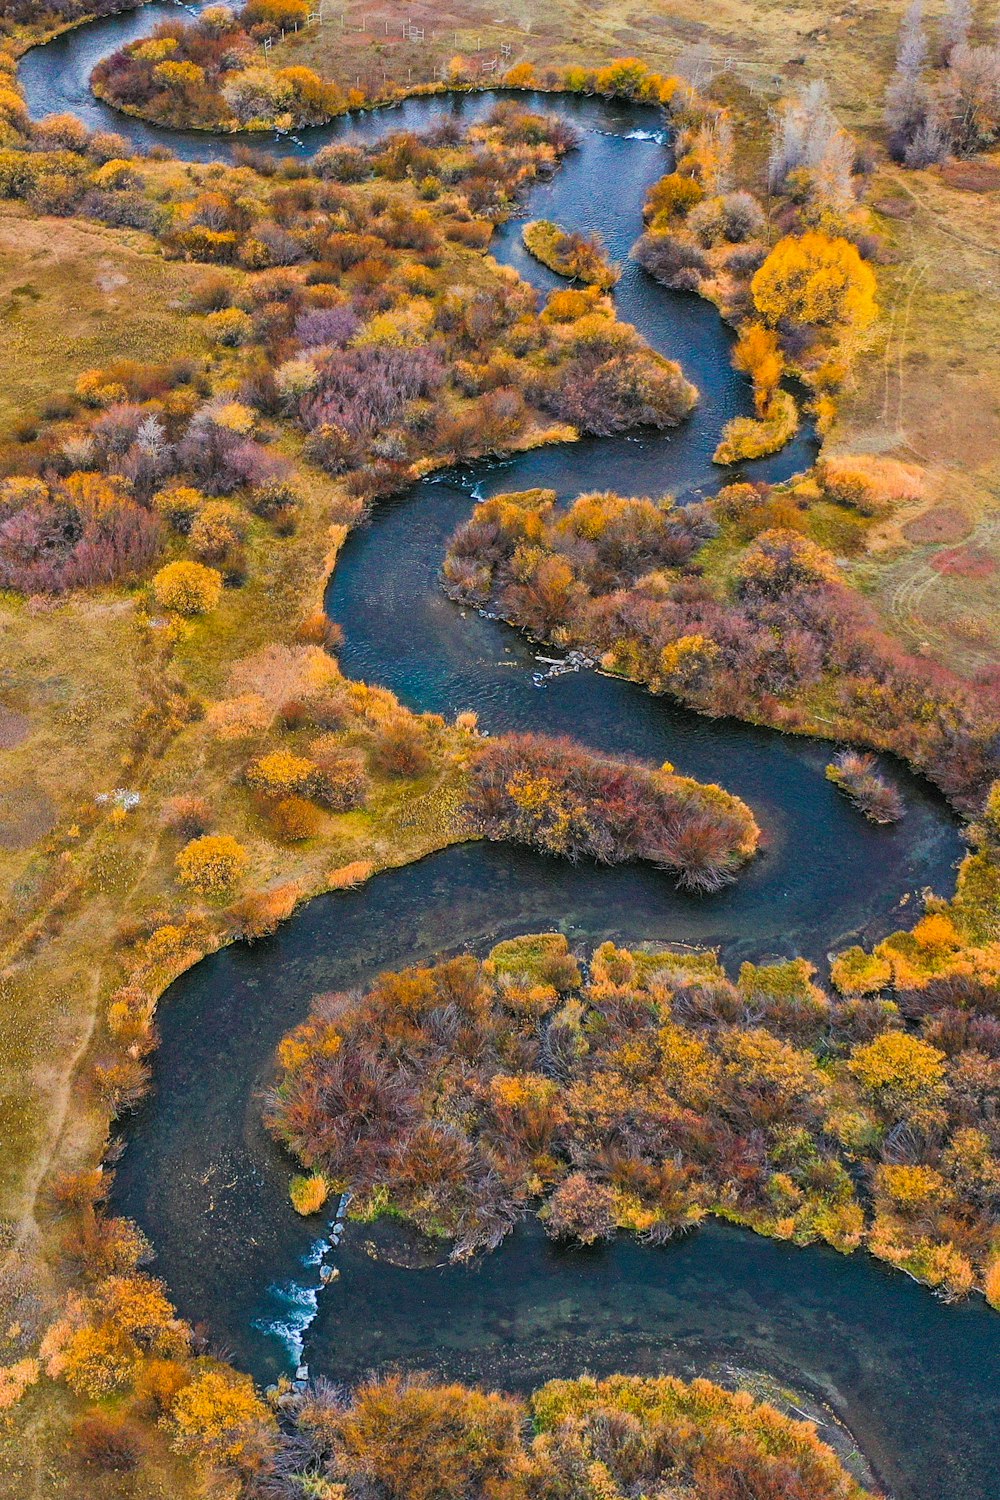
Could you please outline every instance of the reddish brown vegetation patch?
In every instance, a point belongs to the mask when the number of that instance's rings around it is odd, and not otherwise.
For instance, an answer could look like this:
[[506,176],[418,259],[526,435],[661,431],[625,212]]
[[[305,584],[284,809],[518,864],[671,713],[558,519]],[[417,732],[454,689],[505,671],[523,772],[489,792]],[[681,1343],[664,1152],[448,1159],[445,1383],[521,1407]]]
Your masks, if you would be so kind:
[[57,816],[56,808],[48,796],[30,783],[25,782],[0,788],[0,847],[12,850],[26,849],[40,839],[54,826]]
[[906,523],[902,529],[905,538],[914,543],[956,543],[968,534],[971,528],[970,518],[960,507],[953,505],[943,505],[934,507]]
[[25,739],[30,729],[30,721],[27,716],[12,709],[0,705],[0,751],[13,749]]
[[982,193],[1000,190],[1000,168],[986,162],[978,161],[952,161],[943,165],[940,172],[941,179],[949,187],[967,192]]
[[877,200],[872,203],[872,207],[877,213],[892,219],[907,219],[913,217],[916,211],[915,203],[904,197],[892,197]]
[[996,571],[997,561],[980,547],[953,548],[938,554],[931,560],[931,566],[939,573],[951,576],[958,576],[973,579],[981,579],[989,577]]

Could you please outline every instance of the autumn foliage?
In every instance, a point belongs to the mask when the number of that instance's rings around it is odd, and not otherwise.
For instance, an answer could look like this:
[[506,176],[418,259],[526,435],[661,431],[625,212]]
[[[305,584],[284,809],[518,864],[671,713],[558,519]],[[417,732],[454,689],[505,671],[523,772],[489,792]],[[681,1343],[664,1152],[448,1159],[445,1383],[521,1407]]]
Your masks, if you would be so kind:
[[220,895],[226,893],[242,876],[249,866],[249,855],[232,835],[206,835],[189,841],[176,857],[176,866],[180,880],[201,895]]
[[266,36],[277,36],[285,25],[290,29],[309,17],[305,0],[257,0],[237,16],[225,6],[212,6],[193,23],[163,22],[148,36],[126,46],[100,61],[92,74],[92,86],[98,96],[129,112],[145,116],[160,124],[179,127],[262,129],[289,128],[321,124],[346,110],[350,102],[341,89],[305,67],[269,68],[261,62],[256,45]]
[[642,858],[676,872],[680,884],[694,890],[715,891],[729,881],[756,849],[759,832],[747,806],[720,788],[635,763],[600,756],[569,741],[522,734],[491,739],[476,753],[468,814],[476,831],[491,839],[512,839],[573,860],[586,857],[608,865]]
[[[928,774],[959,806],[976,807],[996,773],[997,700],[923,659],[907,655],[887,634],[855,589],[848,588],[830,551],[811,538],[808,502],[797,503],[794,491],[745,484],[726,487],[714,501],[678,508],[670,502],[587,494],[563,509],[548,490],[496,496],[481,503],[452,537],[444,567],[445,586],[456,599],[492,608],[533,636],[582,650],[603,664],[708,714],[730,713],[783,728],[828,734],[901,754]],[[722,576],[704,575],[699,562],[719,535],[730,546]]]
[[20,476],[0,481],[0,587],[28,594],[59,593],[78,588],[100,586],[141,574],[155,558],[160,546],[160,519],[135,502],[130,485],[120,477],[106,477],[94,472],[79,472],[51,482]]
[[444,1497],[502,1495],[505,1500],[531,1500],[572,1494],[574,1500],[630,1500],[631,1496],[675,1493],[697,1500],[871,1500],[809,1423],[782,1416],[772,1407],[705,1381],[627,1376],[550,1381],[527,1400],[453,1384],[437,1384],[422,1375],[395,1375],[367,1381],[347,1397],[321,1385],[288,1403],[294,1426],[287,1457],[305,1473],[318,1474],[323,1494],[357,1500],[376,1494],[383,1500],[440,1500]]
[[523,241],[530,253],[555,272],[570,279],[608,291],[618,278],[617,269],[609,263],[604,247],[597,238],[576,232],[569,233],[550,221],[538,220],[525,225],[522,234]]
[[182,615],[197,615],[209,612],[216,607],[221,596],[222,579],[217,571],[196,562],[178,561],[167,565],[158,572],[153,581],[153,591],[156,601],[161,607],[173,610]]
[[483,963],[469,957],[381,976],[365,996],[324,995],[278,1050],[282,1076],[268,1107],[269,1126],[312,1173],[358,1194],[362,1213],[392,1209],[430,1234],[450,1239],[457,1258],[494,1245],[533,1207],[553,1236],[592,1242],[625,1227],[660,1240],[692,1228],[709,1212],[800,1244],[821,1240],[846,1253],[861,1246],[955,1298],[994,1274],[994,1241],[1000,1219],[1000,1160],[990,1101],[997,1082],[997,984],[963,980],[954,926],[928,915],[910,938],[901,935],[880,950],[899,958],[897,990],[871,1000],[841,976],[842,999],[824,994],[805,960],[743,966],[734,985],[711,953],[629,952],[605,943],[593,956],[585,983],[563,937],[553,934],[502,942]]

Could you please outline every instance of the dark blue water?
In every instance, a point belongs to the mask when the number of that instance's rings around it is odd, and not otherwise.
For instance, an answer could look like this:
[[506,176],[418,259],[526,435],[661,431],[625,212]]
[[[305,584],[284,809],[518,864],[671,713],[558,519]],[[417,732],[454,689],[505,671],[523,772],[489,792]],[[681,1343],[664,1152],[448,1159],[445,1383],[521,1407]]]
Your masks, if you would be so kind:
[[[303,1345],[312,1370],[347,1380],[388,1362],[519,1388],[584,1369],[710,1369],[718,1363],[760,1367],[825,1399],[845,1419],[900,1500],[995,1500],[1000,1322],[978,1301],[953,1309],[867,1258],[791,1248],[716,1225],[665,1251],[623,1239],[608,1249],[571,1255],[551,1249],[530,1226],[473,1268],[401,1269],[369,1255],[364,1228],[351,1228],[335,1257],[342,1277],[320,1294],[311,1248],[322,1229],[299,1221],[287,1206],[288,1163],[265,1137],[259,1118],[277,1043],[319,990],[364,984],[383,967],[404,965],[525,931],[560,928],[583,950],[604,938],[717,944],[729,960],[803,953],[817,960],[855,935],[878,936],[900,920],[900,908],[921,885],[950,890],[959,837],[940,798],[900,770],[909,812],[900,826],[876,830],[837,795],[822,776],[830,747],[687,714],[629,685],[586,673],[533,687],[534,654],[517,633],[446,601],[436,579],[448,537],[479,495],[544,483],[567,497],[593,487],[690,497],[721,482],[710,458],[725,420],[750,409],[749,387],[729,366],[729,336],[708,304],[662,290],[630,263],[615,292],[619,313],[681,365],[703,394],[695,416],[677,431],[558,446],[427,481],[379,508],[372,523],[349,539],[328,592],[328,608],[348,631],[342,662],[349,674],[391,686],[411,706],[448,713],[474,707],[486,729],[532,728],[571,733],[592,746],[664,760],[746,797],[764,829],[764,852],[734,887],[707,901],[685,896],[655,870],[573,868],[516,850],[482,844],[446,851],[352,892],[315,900],[269,942],[214,954],[173,985],[161,1005],[155,1091],[131,1125],[113,1203],[145,1227],[178,1306],[262,1379],[279,1372]],[[660,116],[594,101],[544,98],[580,125],[584,142],[551,183],[537,186],[525,211],[599,233],[622,262],[640,229],[642,196],[669,161]],[[122,117],[91,98],[86,81],[97,60],[177,9],[160,3],[74,31],[25,57],[20,71],[33,115],[70,108],[95,128],[121,130],[143,148],[164,143],[188,159],[227,158],[233,141],[155,129]],[[443,110],[473,120],[492,107],[490,96],[421,100],[303,134],[301,146],[273,140],[268,150],[309,152],[332,139],[424,126]],[[517,223],[500,228],[492,250],[543,290],[557,281],[522,252]],[[781,479],[811,463],[813,440],[808,432],[752,474]]]
[[162,1043],[155,1060],[155,1092],[131,1123],[113,1194],[113,1208],[138,1220],[158,1249],[157,1269],[186,1317],[205,1320],[216,1344],[265,1381],[304,1354],[311,1370],[348,1383],[375,1367],[417,1368],[498,1387],[526,1389],[552,1377],[613,1370],[724,1374],[727,1365],[766,1371],[790,1387],[818,1395],[845,1421],[897,1500],[996,1500],[997,1435],[1000,1430],[1000,1319],[978,1298],[955,1308],[866,1256],[844,1257],[822,1247],[799,1249],[715,1223],[663,1250],[622,1237],[608,1248],[568,1253],[549,1246],[533,1221],[472,1267],[403,1269],[371,1256],[369,1241],[382,1235],[359,1224],[326,1259],[340,1269],[340,1279],[322,1291],[314,1258],[324,1221],[300,1221],[287,1206],[288,1163],[261,1128],[261,1102],[277,1041],[303,1015],[314,992],[362,985],[382,968],[431,960],[457,946],[479,950],[520,931],[563,929],[581,952],[600,940],[674,939],[690,930],[682,914],[667,909],[654,871],[577,869],[495,845],[461,847],[380,877],[359,891],[317,899],[265,944],[232,947],[206,959],[170,988],[159,1009]]

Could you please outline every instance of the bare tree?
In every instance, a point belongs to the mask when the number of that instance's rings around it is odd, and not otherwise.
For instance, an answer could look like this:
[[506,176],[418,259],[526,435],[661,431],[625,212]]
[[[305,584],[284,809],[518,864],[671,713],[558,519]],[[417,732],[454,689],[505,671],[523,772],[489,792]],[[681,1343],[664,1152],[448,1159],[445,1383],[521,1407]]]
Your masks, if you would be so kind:
[[1000,48],[981,46],[973,47],[963,44],[952,51],[948,67],[939,89],[941,108],[953,150],[958,154],[970,154],[993,145],[1000,139]]
[[769,162],[769,180],[772,190],[780,190],[791,173],[803,169],[812,174],[814,195],[832,203],[845,203],[854,196],[852,175],[855,152],[853,139],[840,125],[830,105],[827,85],[820,79],[807,86],[801,95],[786,105],[774,131]]
[[943,58],[949,59],[954,49],[967,44],[974,17],[972,0],[948,0],[942,20],[942,28],[941,33]]
[[907,168],[918,169],[940,162],[949,155],[948,135],[936,112],[926,115],[916,127],[911,138],[905,147],[902,158]]
[[913,76],[919,75],[926,65],[928,54],[928,42],[924,25],[924,15],[923,0],[913,0],[902,18],[897,49],[897,70]]
[[923,0],[913,0],[903,17],[898,41],[896,69],[886,91],[885,118],[890,134],[890,150],[897,159],[904,159],[908,148],[918,132],[927,121],[930,104],[930,90],[924,75],[929,46],[923,24]]

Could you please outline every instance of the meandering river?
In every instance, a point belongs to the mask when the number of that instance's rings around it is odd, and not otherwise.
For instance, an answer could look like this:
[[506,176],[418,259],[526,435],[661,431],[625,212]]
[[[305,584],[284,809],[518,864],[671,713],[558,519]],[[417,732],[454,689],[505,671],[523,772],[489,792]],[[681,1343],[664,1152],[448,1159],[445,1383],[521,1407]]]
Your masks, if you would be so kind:
[[[652,1250],[624,1237],[600,1251],[556,1251],[531,1224],[474,1266],[405,1270],[372,1255],[371,1231],[350,1226],[336,1250],[317,1242],[327,1226],[299,1221],[287,1202],[288,1165],[259,1124],[276,1044],[319,990],[360,985],[380,971],[529,930],[562,929],[584,950],[604,938],[718,944],[727,960],[803,953],[816,961],[857,935],[872,939],[900,923],[922,886],[949,891],[961,842],[942,799],[898,767],[908,815],[892,829],[873,828],[824,781],[830,746],[692,716],[630,685],[584,672],[535,686],[536,655],[514,630],[449,603],[437,583],[446,540],[479,494],[546,484],[567,497],[592,487],[688,498],[722,482],[710,458],[725,420],[752,409],[748,385],[729,366],[730,337],[708,304],[658,288],[626,255],[640,229],[642,197],[670,160],[660,115],[598,101],[548,96],[538,102],[576,122],[582,143],[550,182],[535,186],[525,210],[575,228],[598,230],[625,271],[615,293],[618,310],[698,385],[702,399],[692,419],[678,430],[562,445],[436,477],[379,506],[371,523],[349,538],[328,591],[327,608],[347,631],[341,661],[346,673],[391,687],[412,707],[449,713],[473,707],[488,731],[527,727],[572,735],[598,748],[641,755],[724,785],[749,801],[764,831],[764,851],[733,887],[707,900],[685,896],[656,870],[576,868],[506,847],[469,844],[377,878],[362,890],[316,899],[267,943],[230,948],[203,961],[174,984],[162,1001],[154,1091],[127,1129],[113,1206],[144,1226],[178,1307],[263,1380],[304,1355],[312,1371],[347,1381],[388,1362],[516,1388],[586,1369],[709,1371],[730,1365],[762,1369],[827,1401],[853,1432],[898,1500],[997,1500],[999,1319],[977,1299],[954,1309],[866,1257],[792,1248],[717,1224],[668,1249]],[[141,10],[74,30],[25,56],[20,75],[33,116],[70,109],[94,128],[119,130],[144,150],[159,143],[190,159],[228,158],[233,139],[155,129],[117,114],[91,97],[86,80],[98,59],[178,10],[159,1]],[[420,99],[281,141],[254,141],[279,155],[428,123],[444,111],[468,121],[489,111],[491,95]],[[558,280],[524,254],[514,222],[498,230],[492,252],[544,291]],[[806,429],[791,447],[745,472],[774,480],[809,466],[815,443]],[[340,1278],[320,1291],[319,1254]]]

